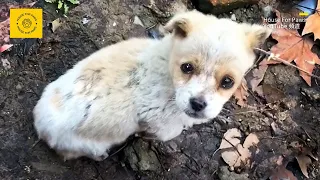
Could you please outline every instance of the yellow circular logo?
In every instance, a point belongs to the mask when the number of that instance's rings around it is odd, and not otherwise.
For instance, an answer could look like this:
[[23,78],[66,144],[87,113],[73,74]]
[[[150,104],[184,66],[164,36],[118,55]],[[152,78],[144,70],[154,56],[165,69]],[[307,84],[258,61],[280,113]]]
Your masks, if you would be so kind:
[[37,22],[38,20],[33,14],[29,13],[24,13],[20,15],[17,20],[17,26],[19,31],[24,34],[30,34],[34,32],[38,27],[38,23]]

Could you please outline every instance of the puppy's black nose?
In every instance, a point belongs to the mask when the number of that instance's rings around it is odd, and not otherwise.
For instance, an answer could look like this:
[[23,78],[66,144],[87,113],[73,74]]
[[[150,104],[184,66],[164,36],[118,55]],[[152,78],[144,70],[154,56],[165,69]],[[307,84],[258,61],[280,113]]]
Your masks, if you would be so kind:
[[198,98],[190,98],[190,104],[192,109],[197,112],[202,111],[207,105],[207,104],[204,99],[205,98],[200,97]]

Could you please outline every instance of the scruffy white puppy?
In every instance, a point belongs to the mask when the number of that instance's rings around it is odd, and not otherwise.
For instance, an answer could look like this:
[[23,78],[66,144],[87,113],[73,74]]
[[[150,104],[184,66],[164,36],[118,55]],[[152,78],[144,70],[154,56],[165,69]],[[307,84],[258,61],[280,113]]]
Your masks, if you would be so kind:
[[143,131],[154,136],[157,140],[166,141],[178,136],[181,132],[195,124],[207,122],[217,116],[223,107],[238,87],[245,73],[253,64],[255,57],[253,48],[264,42],[270,34],[270,30],[258,25],[239,24],[228,19],[221,19],[195,11],[190,11],[175,15],[166,25],[165,29],[170,33],[160,40],[150,39],[130,39],[101,49],[78,63],[70,70],[46,87],[34,110],[35,127],[40,138],[44,140],[66,160],[83,156],[89,157],[98,161],[108,157],[108,149],[114,145],[124,142],[132,134]]

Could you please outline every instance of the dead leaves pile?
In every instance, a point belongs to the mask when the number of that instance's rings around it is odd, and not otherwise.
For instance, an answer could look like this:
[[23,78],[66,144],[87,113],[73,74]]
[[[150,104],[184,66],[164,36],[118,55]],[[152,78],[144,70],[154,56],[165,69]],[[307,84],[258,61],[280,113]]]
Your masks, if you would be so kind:
[[[249,149],[255,149],[260,140],[258,138],[255,134],[252,133],[247,136],[243,144],[240,143],[240,139],[242,136],[240,130],[235,128],[231,128],[233,129],[230,129],[225,133],[220,146],[218,149],[223,151],[221,154],[222,159],[228,164],[231,170],[241,167],[246,167],[250,166],[251,162],[251,158],[254,152],[253,152]],[[255,153],[259,152],[258,151],[257,149]]]
[[[269,50],[279,58],[286,60],[290,63],[294,61],[298,67],[302,69],[307,72],[300,71],[300,75],[306,82],[311,87],[311,75],[316,63],[317,64],[320,64],[320,60],[316,54],[311,51],[311,49],[314,44],[314,42],[310,40],[299,35],[296,30],[276,29],[272,34],[273,39],[277,40],[279,42]],[[282,62],[271,60],[265,60],[261,62],[261,65],[277,64]],[[305,73],[308,72],[309,74]]]
[[305,177],[309,178],[308,172],[307,170],[308,166],[312,163],[312,159],[316,161],[318,161],[318,158],[314,156],[310,150],[298,142],[295,141],[290,143],[290,146],[293,148],[297,151],[296,159],[298,163],[301,170],[301,171]]
[[[284,63],[290,65],[293,61],[300,72],[300,75],[309,86],[311,86],[311,76],[316,64],[320,64],[320,59],[316,54],[311,51],[316,39],[320,39],[320,1],[318,1],[317,7],[315,13],[311,15],[306,19],[306,23],[301,36],[297,30],[276,28],[275,28],[270,36],[279,42],[271,48],[269,53],[270,57],[268,59],[264,59],[258,66],[258,70],[253,71],[253,79],[249,83],[251,87],[254,92],[261,93],[261,88],[259,88],[259,83],[263,80],[264,74],[269,66],[267,65]],[[246,105],[245,101],[242,100],[247,98],[246,97],[245,89],[246,85],[242,84],[234,95],[237,101],[236,103],[242,107]],[[281,20],[281,13],[275,9],[277,15]],[[314,37],[314,41],[307,37],[313,33]],[[277,24],[281,24],[280,20]]]
[[284,159],[283,156],[279,156],[276,163],[277,165],[277,166],[270,177],[268,178],[271,180],[285,180],[283,179],[290,180],[297,180],[297,179],[292,172],[287,169],[286,170],[287,163],[284,163],[283,160]]
[[[251,132],[246,138],[242,144],[241,143],[242,134],[238,128],[231,128],[225,132],[219,147],[214,154],[218,151],[222,151],[220,156],[229,167],[232,171],[236,169],[252,168],[254,163],[254,158],[260,151],[258,147],[259,139],[257,135]],[[289,147],[293,148],[293,152],[301,170],[301,171],[305,177],[309,178],[308,171],[308,166],[312,163],[312,159],[318,161],[318,160],[307,147],[305,147],[298,142],[295,141],[290,143]],[[270,180],[279,180],[284,179],[293,180],[297,180],[293,173],[286,168],[289,161],[288,160],[284,161],[284,156],[275,156],[276,163],[276,167],[273,171],[270,176]]]
[[[310,150],[302,145],[298,142],[295,141],[290,143],[290,146],[295,150],[297,155],[295,157],[303,174],[306,178],[309,178],[308,171],[308,166],[312,163],[312,159],[318,161],[318,159],[314,156]],[[269,180],[280,180],[284,179],[291,180],[297,180],[297,179],[292,172],[287,169],[286,167],[289,161],[284,161],[284,157],[283,156],[279,156],[277,162],[277,166],[269,178],[271,179]]]
[[303,30],[302,35],[307,35],[305,34],[313,33],[314,35],[314,40],[319,39],[320,39],[320,1],[318,1],[316,11],[315,13],[311,15],[307,18],[305,26]]
[[248,95],[249,95],[248,93],[248,89],[246,80],[244,79],[243,79],[241,84],[236,91],[234,95],[235,96],[237,100],[237,104],[240,106],[244,106],[246,104]]

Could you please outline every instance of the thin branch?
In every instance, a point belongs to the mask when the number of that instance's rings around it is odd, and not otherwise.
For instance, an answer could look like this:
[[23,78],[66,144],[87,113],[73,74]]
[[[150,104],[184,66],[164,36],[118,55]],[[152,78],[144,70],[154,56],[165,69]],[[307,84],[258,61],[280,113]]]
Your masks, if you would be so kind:
[[[224,137],[222,137],[225,141],[229,143],[236,151],[238,154],[240,158],[241,154],[236,146],[229,141],[229,140]],[[237,145],[238,145],[238,144],[237,143]]]
[[254,48],[257,50],[268,55],[269,55],[270,58],[274,60],[282,63],[295,68],[307,74],[312,77],[319,79],[320,79],[320,77],[308,72],[305,70],[295,65],[290,63],[285,60],[275,56],[273,55],[275,54],[271,53],[259,48]]
[[269,110],[273,110],[270,108],[271,109],[267,109],[270,107],[267,107],[263,109],[252,110],[240,112],[234,113],[236,115],[242,114],[253,113],[265,111]]
[[37,141],[34,141],[36,142],[32,145],[30,149],[32,149],[36,146],[38,145],[41,140],[39,138]]

